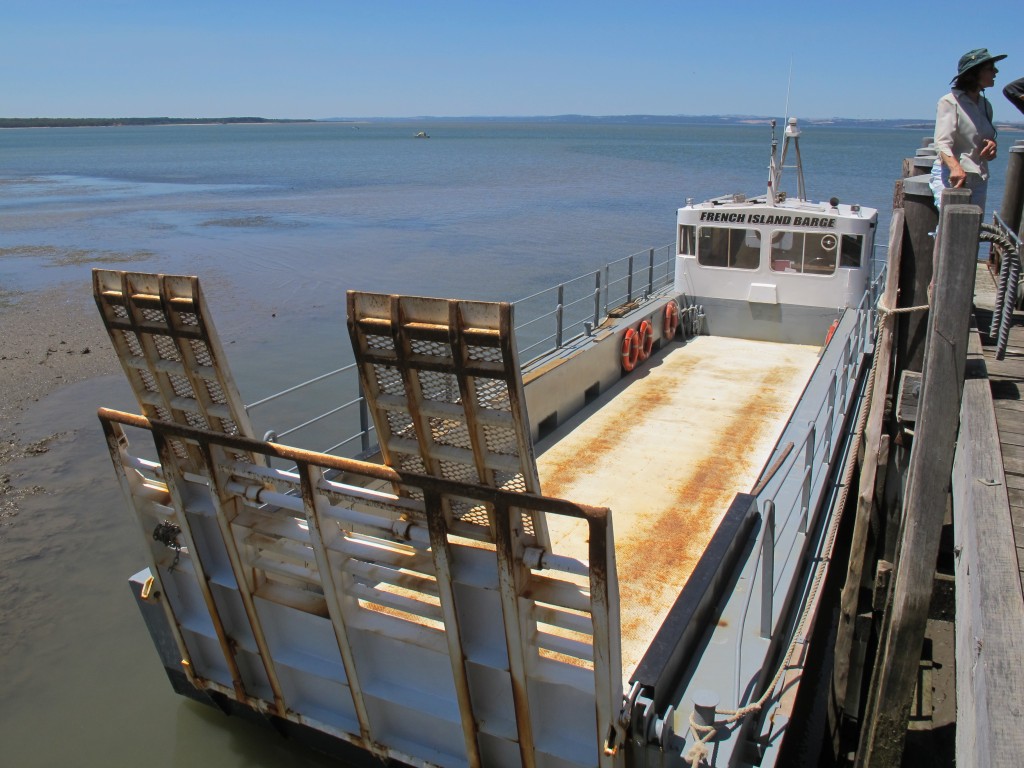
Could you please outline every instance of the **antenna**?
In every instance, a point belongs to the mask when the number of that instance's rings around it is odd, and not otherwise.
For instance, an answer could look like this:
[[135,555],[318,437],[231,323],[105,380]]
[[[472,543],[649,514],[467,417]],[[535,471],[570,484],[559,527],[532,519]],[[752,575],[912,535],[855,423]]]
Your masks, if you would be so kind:
[[792,55],[790,59],[789,73],[787,83],[787,90],[784,115],[784,123],[788,123],[791,88],[792,83],[793,63]]
[[806,200],[806,196],[801,156],[799,146],[800,129],[796,118],[790,118],[788,114],[792,80],[793,62],[791,56],[785,110],[786,114],[782,152],[777,165],[776,162],[777,142],[775,138],[775,130],[776,122],[772,119],[772,148],[771,177],[769,183],[769,200],[781,199],[782,191],[780,187],[783,169],[787,167],[785,164],[791,141],[794,149],[796,161],[795,167],[797,172],[798,190],[798,199],[802,201]]
[[777,164],[777,154],[778,144],[775,133],[776,125],[776,120],[772,119],[770,123],[771,127],[771,153],[769,169],[769,176],[766,201],[770,205],[775,204],[780,177],[781,169]]

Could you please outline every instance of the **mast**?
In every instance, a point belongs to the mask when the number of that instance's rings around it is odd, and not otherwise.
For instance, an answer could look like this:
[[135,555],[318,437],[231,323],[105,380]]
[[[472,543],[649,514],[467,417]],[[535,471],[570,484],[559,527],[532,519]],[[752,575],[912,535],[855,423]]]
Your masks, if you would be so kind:
[[[795,168],[797,173],[798,189],[798,199],[802,201],[806,200],[805,186],[802,165],[802,159],[799,147],[799,139],[801,132],[797,125],[797,118],[791,116],[788,120],[784,133],[784,140],[781,161],[778,170],[779,176],[784,166],[791,139],[793,145],[796,161]],[[773,161],[774,157],[774,129],[773,131]]]
[[776,120],[772,119],[770,124],[771,126],[771,152],[769,170],[769,176],[767,188],[767,202],[772,205],[775,202],[781,175],[781,168],[777,162],[777,156],[778,142],[775,134]]

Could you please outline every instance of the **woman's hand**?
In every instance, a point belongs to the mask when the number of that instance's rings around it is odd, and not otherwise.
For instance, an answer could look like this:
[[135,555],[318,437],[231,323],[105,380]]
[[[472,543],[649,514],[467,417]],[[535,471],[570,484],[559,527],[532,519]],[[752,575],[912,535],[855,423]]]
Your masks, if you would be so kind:
[[966,180],[966,173],[958,163],[955,163],[950,169],[949,178],[950,188],[959,188],[963,186]]
[[997,144],[994,140],[984,139],[979,154],[980,158],[984,160],[995,160],[997,153]]

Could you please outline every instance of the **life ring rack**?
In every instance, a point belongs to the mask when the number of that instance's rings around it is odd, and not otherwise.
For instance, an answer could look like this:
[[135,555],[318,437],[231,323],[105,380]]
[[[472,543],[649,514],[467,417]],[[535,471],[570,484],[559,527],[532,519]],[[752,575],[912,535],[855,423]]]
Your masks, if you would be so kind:
[[640,340],[637,331],[632,328],[628,328],[624,335],[621,350],[621,360],[622,368],[627,372],[634,370],[640,358]]
[[673,300],[665,304],[665,309],[663,330],[663,334],[666,339],[670,339],[674,338],[677,332],[680,320],[680,312],[678,304]]

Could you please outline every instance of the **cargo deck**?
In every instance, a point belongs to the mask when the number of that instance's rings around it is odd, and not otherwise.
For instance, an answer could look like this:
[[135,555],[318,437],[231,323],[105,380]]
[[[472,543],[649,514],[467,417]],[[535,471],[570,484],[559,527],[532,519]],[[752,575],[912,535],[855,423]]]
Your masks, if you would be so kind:
[[[615,552],[619,582],[624,677],[633,672],[697,563],[735,494],[751,490],[818,359],[818,348],[720,337],[696,337],[684,345],[673,345],[650,361],[643,374],[609,390],[590,408],[572,418],[538,446],[538,470],[544,494],[614,510]],[[548,517],[552,546],[557,553],[587,560],[587,543],[568,518]]]

